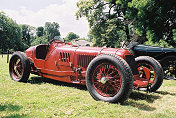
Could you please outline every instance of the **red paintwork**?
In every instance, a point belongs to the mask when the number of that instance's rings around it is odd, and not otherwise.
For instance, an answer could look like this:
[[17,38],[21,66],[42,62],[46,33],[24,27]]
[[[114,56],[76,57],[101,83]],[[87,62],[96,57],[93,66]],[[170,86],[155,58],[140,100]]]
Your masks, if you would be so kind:
[[[86,85],[85,81],[86,71],[88,65],[93,58],[100,54],[105,54],[109,53],[120,56],[121,58],[125,59],[125,55],[131,55],[131,54],[128,50],[124,49],[110,48],[92,47],[88,47],[80,46],[80,47],[69,44],[66,44],[62,42],[56,40],[50,44],[47,51],[45,59],[37,59],[36,56],[38,52],[40,57],[40,53],[42,55],[45,51],[43,50],[36,52],[36,48],[44,46],[46,47],[48,45],[40,45],[32,47],[26,50],[25,52],[27,56],[33,64],[31,68],[32,73],[38,74],[38,75],[49,78],[66,82],[73,83],[81,84]],[[140,87],[140,85],[144,86],[148,86],[148,80],[142,81],[138,80],[139,82],[135,81],[137,82],[136,86]],[[140,75],[134,75],[134,80],[138,79]],[[81,70],[81,71],[78,70],[82,69]]]
[[[140,78],[144,78],[148,80],[149,80],[150,83],[153,84],[155,80],[155,73],[154,68],[150,65],[146,63],[140,63],[138,66],[139,76]],[[151,73],[152,72],[154,73]]]
[[[150,70],[146,67],[139,67],[138,69],[140,76],[141,78],[145,72],[146,79],[148,79],[149,80],[151,75]],[[143,72],[139,71],[142,69],[143,69]]]

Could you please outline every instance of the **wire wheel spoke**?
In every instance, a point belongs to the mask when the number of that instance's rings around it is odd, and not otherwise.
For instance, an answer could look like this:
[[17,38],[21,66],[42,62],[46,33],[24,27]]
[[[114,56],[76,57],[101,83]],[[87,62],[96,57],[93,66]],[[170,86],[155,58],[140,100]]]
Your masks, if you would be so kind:
[[114,65],[108,63],[105,63],[98,65],[95,69],[93,73],[93,80],[92,78],[93,85],[96,91],[101,95],[105,97],[111,97],[117,94],[121,86],[121,78],[120,74],[118,70]]
[[109,84],[113,87],[111,87],[111,91],[115,91],[113,90],[117,91],[119,86],[117,88],[117,85],[116,85],[112,82]]
[[13,62],[12,66],[13,64],[13,72],[12,70],[13,76],[17,79],[18,79],[22,77],[23,71],[22,63],[20,58],[16,58]]
[[101,87],[104,85],[99,83],[95,85],[97,89],[103,89]]
[[114,80],[113,82],[112,80],[113,86],[114,84],[114,87],[119,89],[119,88],[121,84],[122,83],[118,80]]
[[21,75],[19,71],[20,70],[15,69],[15,73],[16,73],[18,77],[21,77]]
[[18,66],[20,61],[20,59],[17,59],[16,64],[16,66]]

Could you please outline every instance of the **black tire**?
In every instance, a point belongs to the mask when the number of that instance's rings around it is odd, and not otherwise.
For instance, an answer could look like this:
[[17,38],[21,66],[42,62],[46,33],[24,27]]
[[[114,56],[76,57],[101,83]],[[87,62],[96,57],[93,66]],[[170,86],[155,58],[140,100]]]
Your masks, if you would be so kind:
[[162,59],[161,60],[160,62],[163,68],[164,74],[164,78],[167,79],[176,79],[176,56],[168,56]]
[[[96,100],[100,100],[102,101],[115,103],[118,102],[122,103],[123,102],[128,98],[131,93],[133,86],[133,79],[132,72],[129,66],[125,60],[118,56],[107,54],[103,54],[105,55],[100,55],[94,58],[90,63],[87,69],[86,78],[86,85],[91,96]],[[104,64],[104,67],[102,66],[103,67],[100,66]],[[97,79],[98,77],[102,79]],[[106,79],[109,77],[111,79]],[[99,83],[99,85],[101,86],[97,87]],[[95,74],[96,73],[96,77],[94,76]],[[97,85],[95,84],[96,82],[97,84]],[[101,70],[101,74],[100,72]],[[119,84],[120,82],[120,86]]]
[[[159,89],[163,82],[164,74],[163,76],[163,71],[162,67],[158,61],[151,57],[147,56],[142,56],[135,58],[136,63],[137,61],[138,71],[140,67],[148,69],[147,68],[150,70],[151,68],[153,72],[154,70],[153,75],[151,71],[150,72],[150,76],[148,78],[144,77],[141,77],[147,79],[148,79],[154,82],[151,86],[150,91],[153,92],[154,92],[158,89]],[[142,90],[146,90],[148,89],[144,89]]]
[[18,52],[13,53],[13,55],[11,57],[9,65],[9,72],[10,76],[12,79],[12,80],[20,82],[27,82],[27,81],[29,77],[31,68],[30,66],[30,62],[25,53],[21,52],[18,51]]

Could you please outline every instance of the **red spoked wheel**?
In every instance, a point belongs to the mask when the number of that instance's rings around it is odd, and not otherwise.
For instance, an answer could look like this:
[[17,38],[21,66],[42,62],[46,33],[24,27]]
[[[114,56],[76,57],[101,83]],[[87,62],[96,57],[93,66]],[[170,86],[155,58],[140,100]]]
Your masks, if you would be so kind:
[[131,70],[129,66],[126,62],[126,61],[122,59],[122,58],[115,55],[110,55],[106,54],[104,55],[100,55],[93,59],[90,63],[87,69],[86,78],[86,83],[88,90],[92,97],[96,100],[101,100],[107,102],[122,102],[126,100],[129,96],[132,90],[133,84],[133,78]]
[[12,74],[13,78],[20,79],[22,77],[23,73],[23,67],[21,59],[19,57],[15,57],[12,61]]
[[92,82],[94,87],[99,94],[105,97],[111,97],[116,95],[120,89],[121,87],[121,77],[120,73],[116,67],[115,66],[108,63],[103,63],[96,67],[96,68],[93,73],[93,78]]
[[[141,79],[145,79],[150,80],[149,82],[151,85],[150,90],[151,92],[155,92],[162,84],[163,80],[164,77],[162,68],[159,62],[153,58],[148,56],[142,56],[138,57],[134,60],[137,62],[138,72],[139,70],[139,75]],[[141,90],[147,90],[147,88],[143,89],[138,88]]]
[[30,68],[30,63],[26,55],[24,54],[26,53],[20,52],[15,52],[11,57],[9,65],[9,72],[12,79],[12,80],[22,82],[27,82],[28,78],[29,78],[30,72],[31,66]]

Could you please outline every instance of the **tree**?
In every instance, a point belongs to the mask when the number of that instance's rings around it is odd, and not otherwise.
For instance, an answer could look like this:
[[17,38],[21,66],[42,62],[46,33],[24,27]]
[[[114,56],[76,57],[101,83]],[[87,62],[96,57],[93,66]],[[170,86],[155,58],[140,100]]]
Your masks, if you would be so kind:
[[46,22],[45,25],[45,36],[46,34],[48,38],[48,42],[49,41],[52,39],[56,36],[60,36],[59,28],[60,28],[59,24],[55,22],[51,23],[52,22]]
[[33,34],[34,36],[35,28],[29,25],[23,24],[22,26],[21,24],[22,34],[22,39],[27,46],[30,47],[31,46],[32,38]]
[[[176,46],[175,44],[175,40],[173,39],[174,31],[172,30],[176,29],[176,1],[172,0],[167,1],[161,0],[105,0],[107,1],[101,0],[80,0],[77,4],[77,5],[79,9],[76,14],[77,18],[84,17],[86,17],[89,23],[90,29],[90,33],[93,34],[94,40],[95,45],[100,46],[104,45],[105,44],[110,45],[117,41],[118,40],[119,42],[125,40],[130,41],[136,38],[142,43],[143,43],[148,40],[150,40],[154,42],[159,42],[160,40],[164,40],[168,43],[174,46]],[[140,36],[135,36],[138,35]]]
[[169,44],[176,47],[176,42],[173,37],[174,35],[174,29],[176,29],[176,1],[174,0],[138,0],[132,0],[132,1],[128,3],[130,8],[136,9],[134,13],[134,9],[128,17],[134,20],[135,27],[138,32],[138,34],[145,36],[148,40],[152,40],[154,42],[162,42],[159,40],[163,40]]
[[40,26],[39,28],[38,26],[36,33],[38,37],[40,37],[44,35],[44,27]]
[[95,46],[102,46],[106,45],[119,47],[120,46],[120,42],[127,39],[130,40],[129,23],[124,17],[126,12],[125,11],[121,6],[113,4],[109,2],[105,2],[104,0],[86,0],[82,1],[82,0],[78,2],[77,5],[79,9],[76,14],[77,18],[84,17],[84,15],[87,19],[89,23],[90,29],[90,34],[94,35],[93,36],[94,47]]
[[35,39],[31,44],[31,46],[34,46],[40,44],[48,44],[48,40],[46,35],[44,36],[36,37]]
[[93,40],[93,35],[92,34],[88,34],[88,39],[86,39],[87,41],[92,42]]
[[65,38],[65,41],[69,42],[74,39],[78,39],[80,37],[78,35],[72,32],[69,32]]
[[7,16],[6,16],[4,12],[0,12],[0,49],[4,51],[6,51],[8,49],[19,50],[23,50],[24,48],[24,43],[23,45],[21,38],[22,40],[21,30],[20,26],[17,23]]
[[42,26],[36,28],[36,36],[34,37],[34,41],[33,39],[31,44],[32,46],[40,44],[47,44],[48,42],[49,41],[55,37],[55,36],[59,36],[60,38],[59,25],[59,24],[55,22],[51,23],[52,22],[46,22],[44,27]]

